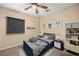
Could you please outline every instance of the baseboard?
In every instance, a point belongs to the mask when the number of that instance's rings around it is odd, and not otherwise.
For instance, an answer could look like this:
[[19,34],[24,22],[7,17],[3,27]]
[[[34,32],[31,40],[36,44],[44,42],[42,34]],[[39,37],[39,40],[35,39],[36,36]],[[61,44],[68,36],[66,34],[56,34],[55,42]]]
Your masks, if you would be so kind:
[[74,55],[79,56],[79,53],[73,52],[75,51],[68,50],[66,51]]
[[24,43],[19,43],[21,44],[15,44],[17,45],[10,46],[3,48],[0,49],[1,50],[9,49],[10,48],[22,45]]

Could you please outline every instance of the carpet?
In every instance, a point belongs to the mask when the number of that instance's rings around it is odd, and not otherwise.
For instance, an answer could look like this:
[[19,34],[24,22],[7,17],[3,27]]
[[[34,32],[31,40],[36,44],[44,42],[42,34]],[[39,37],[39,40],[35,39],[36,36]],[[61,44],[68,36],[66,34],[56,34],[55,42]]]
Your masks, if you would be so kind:
[[[64,51],[59,50],[55,48],[52,48],[48,50],[43,56],[71,56],[73,55],[69,53],[63,50]],[[19,56],[27,56],[22,47],[21,45],[19,48]]]

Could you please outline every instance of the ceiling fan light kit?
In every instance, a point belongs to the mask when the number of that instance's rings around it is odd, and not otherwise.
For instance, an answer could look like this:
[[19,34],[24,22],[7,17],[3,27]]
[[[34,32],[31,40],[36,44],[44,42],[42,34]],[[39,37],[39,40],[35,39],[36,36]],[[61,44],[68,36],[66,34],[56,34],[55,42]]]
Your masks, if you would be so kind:
[[45,9],[48,10],[44,12],[50,11],[49,10],[48,7],[37,3],[29,3],[32,5],[28,7],[23,10],[27,10],[31,8],[34,9],[36,14],[40,13],[39,12],[39,8]]
[[36,5],[32,5],[32,8],[35,9],[38,7]]

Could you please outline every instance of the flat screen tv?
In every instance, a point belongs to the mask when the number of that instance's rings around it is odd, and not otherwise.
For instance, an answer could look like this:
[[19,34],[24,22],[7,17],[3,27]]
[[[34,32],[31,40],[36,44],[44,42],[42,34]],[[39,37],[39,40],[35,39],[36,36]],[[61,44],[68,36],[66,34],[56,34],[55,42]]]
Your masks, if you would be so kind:
[[23,33],[25,32],[25,20],[20,19],[11,17],[7,17],[6,26],[7,30],[6,28],[6,33],[9,34],[10,34]]

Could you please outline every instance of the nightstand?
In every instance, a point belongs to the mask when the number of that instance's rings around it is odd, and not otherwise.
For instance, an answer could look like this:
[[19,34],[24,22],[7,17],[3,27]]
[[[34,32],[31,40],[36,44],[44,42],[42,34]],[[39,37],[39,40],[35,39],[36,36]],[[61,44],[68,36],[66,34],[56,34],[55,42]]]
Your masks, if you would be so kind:
[[60,50],[64,50],[64,45],[63,41],[59,40],[54,40],[54,47]]

